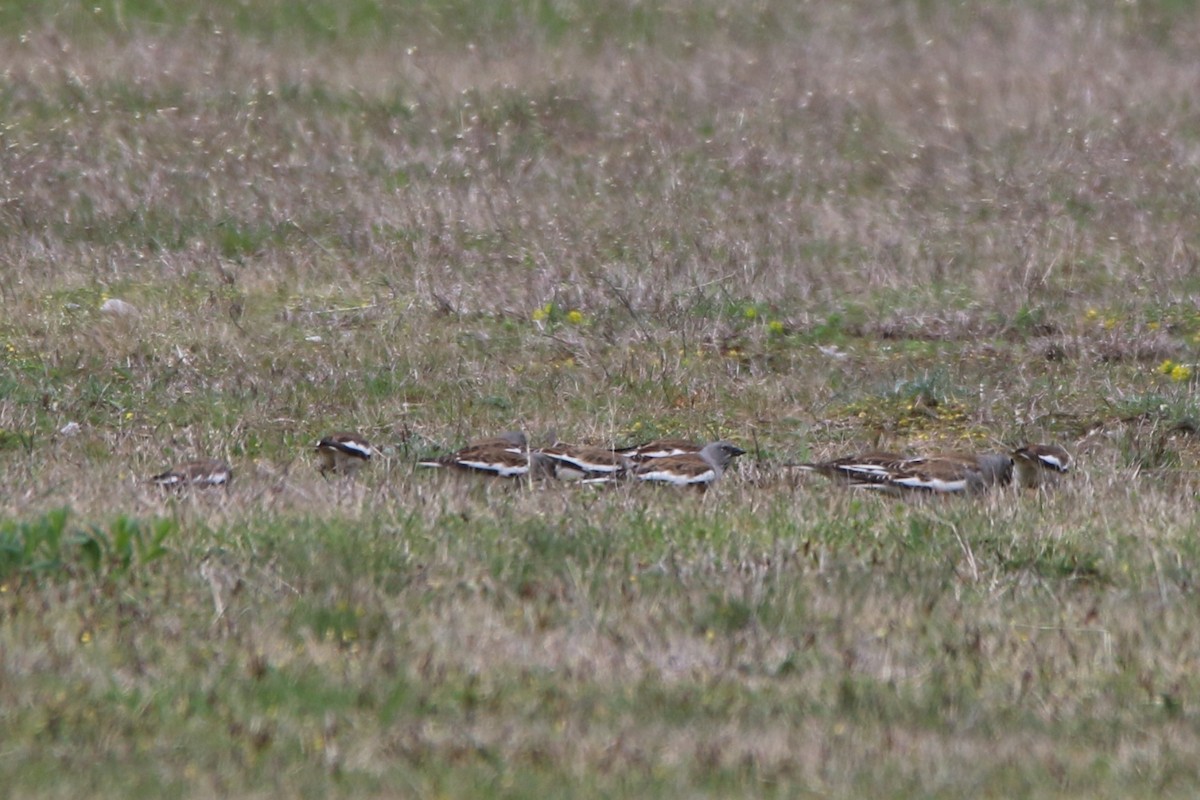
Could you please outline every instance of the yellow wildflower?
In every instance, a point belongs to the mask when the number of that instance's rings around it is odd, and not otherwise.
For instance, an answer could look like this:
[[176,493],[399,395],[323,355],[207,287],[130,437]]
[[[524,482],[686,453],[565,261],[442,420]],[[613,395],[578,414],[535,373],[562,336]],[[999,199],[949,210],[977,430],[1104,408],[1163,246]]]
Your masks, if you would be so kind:
[[553,303],[548,303],[534,310],[532,317],[535,322],[539,322],[547,320],[551,316],[553,309]]
[[1175,362],[1170,359],[1166,359],[1158,366],[1158,372],[1165,375],[1170,375],[1176,366]]
[[770,334],[775,335],[782,335],[784,332],[784,326],[782,322],[778,320],[772,320],[768,322],[767,328]]
[[572,325],[578,325],[583,322],[584,316],[582,312],[574,308],[573,310],[569,311],[566,318]]
[[1178,364],[1173,367],[1170,373],[1171,379],[1178,382],[1182,382],[1188,380],[1192,374],[1192,370],[1188,365]]
[[749,320],[753,320],[757,318],[758,312],[756,308],[752,306],[747,306],[743,312],[744,317]]
[[1085,315],[1087,320],[1095,320],[1099,315],[1099,311],[1095,308],[1088,308]]

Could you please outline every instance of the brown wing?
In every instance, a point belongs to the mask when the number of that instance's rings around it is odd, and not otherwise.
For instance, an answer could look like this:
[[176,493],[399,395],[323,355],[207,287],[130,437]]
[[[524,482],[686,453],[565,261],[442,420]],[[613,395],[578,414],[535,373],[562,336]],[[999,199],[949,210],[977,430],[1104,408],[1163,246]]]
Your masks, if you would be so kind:
[[557,445],[538,451],[542,456],[550,461],[557,477],[567,479],[584,479],[594,477],[622,475],[630,465],[628,459],[617,453],[601,448],[586,446]]
[[335,433],[320,440],[317,445],[317,449],[323,451],[337,452],[349,457],[369,460],[372,455],[372,447],[366,439],[356,434],[348,433]]
[[634,474],[639,480],[669,483],[682,486],[693,485],[707,485],[720,477],[720,471],[697,454],[685,454],[687,455],[667,456],[650,459],[636,468]]
[[826,461],[799,465],[801,468],[820,473],[830,478],[860,482],[885,482],[890,474],[899,469],[910,459],[900,454],[884,451],[869,451],[857,455],[842,457]]
[[462,470],[486,473],[504,477],[518,477],[527,474],[529,470],[529,460],[524,453],[517,451],[506,442],[502,444],[485,443],[468,446],[452,454],[429,461],[418,462],[423,466],[450,467]]
[[681,439],[659,439],[635,445],[614,449],[615,452],[633,461],[641,461],[697,453],[703,448],[703,444]]
[[228,463],[215,459],[203,459],[182,463],[165,472],[152,476],[151,481],[165,487],[180,487],[188,485],[203,486],[212,486],[227,485],[232,478],[232,471]]

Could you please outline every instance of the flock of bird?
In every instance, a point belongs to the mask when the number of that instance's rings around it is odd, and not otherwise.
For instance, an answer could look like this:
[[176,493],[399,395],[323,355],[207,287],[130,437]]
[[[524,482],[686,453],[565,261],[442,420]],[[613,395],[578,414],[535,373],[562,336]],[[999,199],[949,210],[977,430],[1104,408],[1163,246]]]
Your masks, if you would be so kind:
[[[420,467],[452,470],[504,478],[550,479],[600,485],[628,480],[696,488],[703,491],[719,480],[734,459],[746,452],[730,441],[720,440],[704,444],[682,440],[662,439],[622,448],[609,448],[558,443],[548,447],[531,448],[525,433],[514,431],[472,443],[452,453],[417,462]],[[1006,453],[959,453],[913,456],[877,450],[820,462],[789,463],[784,466],[821,474],[847,486],[897,495],[912,493],[975,493],[1016,480],[1023,487],[1036,487],[1070,471],[1072,458],[1064,448],[1051,444],[1029,444]],[[321,439],[315,447],[321,475],[353,476],[378,451],[363,437],[354,433],[336,433]],[[228,486],[233,476],[230,464],[216,458],[184,462],[149,479],[158,485],[172,488]]]

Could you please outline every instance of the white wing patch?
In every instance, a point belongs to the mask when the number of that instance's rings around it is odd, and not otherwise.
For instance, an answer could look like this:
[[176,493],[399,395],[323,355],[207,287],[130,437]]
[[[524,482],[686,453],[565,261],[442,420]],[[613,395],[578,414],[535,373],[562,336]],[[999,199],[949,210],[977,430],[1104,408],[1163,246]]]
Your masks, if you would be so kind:
[[666,448],[662,449],[638,452],[637,455],[639,458],[650,459],[655,459],[689,454],[695,451],[678,448]]
[[1058,472],[1067,472],[1069,468],[1068,464],[1063,462],[1058,456],[1050,454],[1039,454],[1037,457],[1042,464]]
[[566,465],[572,466],[585,473],[615,473],[621,471],[621,467],[616,464],[593,463],[582,459],[560,454],[546,454],[547,456],[560,462]]
[[971,485],[967,478],[949,480],[914,475],[891,478],[889,482],[895,485],[918,489],[924,489],[936,492],[946,493],[963,492]]
[[716,471],[712,469],[695,475],[686,475],[663,469],[638,473],[639,480],[668,482],[674,485],[691,485],[710,482],[716,479]]
[[849,464],[838,466],[837,469],[851,476],[864,476],[870,478],[886,479],[892,474],[886,467],[876,464],[864,463],[862,464]]
[[371,447],[356,441],[342,441],[337,443],[337,446],[349,455],[360,457],[366,459],[370,459],[372,455]]
[[494,462],[484,461],[462,460],[457,463],[466,467],[495,473],[504,477],[511,477],[523,475],[527,473],[529,468],[528,464],[514,465],[507,465]]
[[182,484],[201,485],[222,485],[228,482],[231,473],[225,469],[213,472],[188,475],[177,472],[171,472],[156,478],[155,482],[162,486],[174,486]]

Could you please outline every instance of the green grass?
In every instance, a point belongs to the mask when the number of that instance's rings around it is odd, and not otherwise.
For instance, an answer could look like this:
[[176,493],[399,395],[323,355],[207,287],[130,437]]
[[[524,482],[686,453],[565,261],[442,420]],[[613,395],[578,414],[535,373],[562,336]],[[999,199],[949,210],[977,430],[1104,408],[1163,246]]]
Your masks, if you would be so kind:
[[[735,11],[716,3],[148,2],[8,3],[1,7],[0,298],[0,784],[21,796],[1120,797],[1194,796],[1197,788],[1197,378],[1200,368],[1195,202],[1194,3],[1162,2],[1115,8],[995,0],[966,11],[937,3],[759,4]],[[414,467],[476,435],[518,428],[532,436],[619,445],[660,436],[734,439],[751,453],[707,496],[628,486],[503,485]],[[1052,491],[913,503],[853,494],[781,466],[876,446],[908,450],[1008,447],[1027,441],[1060,441],[1078,457],[1077,473]],[[309,450],[318,437],[341,428],[363,432],[381,453],[356,481],[323,480]],[[236,472],[229,492],[163,495],[145,481],[174,460],[226,457]],[[137,307],[128,318],[100,311],[114,297]]]

